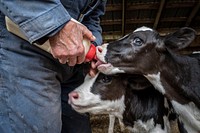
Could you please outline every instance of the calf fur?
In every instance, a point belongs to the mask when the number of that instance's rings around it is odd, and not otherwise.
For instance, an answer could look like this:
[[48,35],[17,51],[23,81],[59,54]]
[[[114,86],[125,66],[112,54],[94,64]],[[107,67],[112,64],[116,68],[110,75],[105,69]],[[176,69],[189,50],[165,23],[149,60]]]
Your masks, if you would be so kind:
[[131,131],[135,133],[169,133],[170,129],[168,117],[169,108],[167,103],[164,99],[163,95],[154,89],[154,88],[148,80],[142,76],[138,75],[134,75],[122,74],[113,76],[105,75],[101,73],[94,78],[92,78],[87,75],[83,84],[77,88],[69,94],[69,102],[74,109],[78,112],[83,113],[88,112],[94,114],[108,114],[113,115],[121,119],[125,125]]
[[196,34],[194,30],[190,28],[184,27],[173,33],[165,36],[160,36],[156,31],[146,27],[141,27],[117,41],[102,45],[102,46],[97,48],[97,58],[102,62],[107,64],[102,64],[97,67],[102,72],[106,74],[123,73],[133,74],[137,74],[142,75],[148,79],[158,91],[162,93],[171,103],[175,111],[179,117],[180,125],[186,129],[182,129],[183,132],[192,133],[200,133],[200,53],[189,55],[181,55],[176,52],[188,46],[194,39]]

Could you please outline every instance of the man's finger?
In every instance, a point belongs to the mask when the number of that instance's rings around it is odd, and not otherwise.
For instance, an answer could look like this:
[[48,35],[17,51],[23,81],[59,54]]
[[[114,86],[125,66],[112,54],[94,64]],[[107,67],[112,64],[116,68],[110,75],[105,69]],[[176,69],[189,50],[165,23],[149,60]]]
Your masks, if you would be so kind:
[[91,69],[89,70],[89,74],[91,77],[95,77],[95,76],[97,73],[97,71],[93,69]]
[[62,64],[66,64],[67,62],[67,60],[63,58],[58,58],[59,62]]
[[87,38],[91,41],[95,41],[96,37],[94,36],[93,35],[91,31],[90,31],[85,27],[83,30],[83,36]]
[[77,62],[77,58],[75,57],[73,58],[69,58],[68,65],[71,66],[75,66]]
[[97,67],[95,62],[93,61],[91,61],[91,67],[92,69],[96,69],[96,67]]
[[83,56],[78,56],[77,59],[77,64],[80,64],[84,62],[85,57]]

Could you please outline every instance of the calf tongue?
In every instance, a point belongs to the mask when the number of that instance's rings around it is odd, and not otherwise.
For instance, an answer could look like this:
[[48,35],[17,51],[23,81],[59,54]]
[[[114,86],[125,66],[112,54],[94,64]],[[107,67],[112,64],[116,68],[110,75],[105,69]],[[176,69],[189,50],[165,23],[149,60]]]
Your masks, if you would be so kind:
[[105,63],[99,60],[97,60],[97,63],[96,61],[95,66],[97,66],[97,67],[102,64],[106,64]]

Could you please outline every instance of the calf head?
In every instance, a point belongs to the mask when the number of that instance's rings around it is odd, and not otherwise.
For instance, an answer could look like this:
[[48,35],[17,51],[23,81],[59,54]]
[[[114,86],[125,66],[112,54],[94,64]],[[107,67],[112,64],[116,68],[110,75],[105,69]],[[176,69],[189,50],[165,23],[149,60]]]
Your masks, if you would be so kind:
[[126,90],[127,86],[128,86],[136,90],[141,90],[145,89],[150,86],[152,86],[148,80],[141,76],[136,75],[128,76],[127,74],[123,75],[124,74],[118,75],[105,75],[101,73],[97,75],[93,78],[91,78],[88,74],[85,78],[85,82],[69,94],[69,104],[71,104],[72,108],[78,112],[83,113],[87,112],[95,114],[112,114],[116,113],[116,112],[121,114],[124,110],[124,97]]
[[[85,79],[84,83],[77,88],[72,92],[69,95],[69,104],[71,104],[72,108],[78,112],[83,113],[87,112],[95,114],[111,114],[117,112],[121,112],[123,111],[124,107],[124,95],[125,91],[124,84],[126,84],[120,77],[116,77],[116,79],[113,79],[112,76],[107,76],[103,74],[98,74],[93,78],[88,75],[85,78]],[[122,110],[119,110],[119,108],[122,109]]]
[[[146,27],[142,27],[137,29],[131,33],[116,41],[98,46],[97,51],[97,57],[100,61],[104,63],[104,64],[99,65],[98,68],[101,72],[106,74],[123,73],[145,74],[154,73],[158,73],[154,71],[159,71],[159,68],[157,64],[163,62],[161,61],[165,58],[162,53],[173,51],[176,51],[182,49],[186,47],[194,40],[195,36],[195,32],[193,29],[189,28],[182,28],[172,34],[171,34],[164,36],[160,36],[156,31]],[[156,68],[157,69],[152,69],[152,68]]]

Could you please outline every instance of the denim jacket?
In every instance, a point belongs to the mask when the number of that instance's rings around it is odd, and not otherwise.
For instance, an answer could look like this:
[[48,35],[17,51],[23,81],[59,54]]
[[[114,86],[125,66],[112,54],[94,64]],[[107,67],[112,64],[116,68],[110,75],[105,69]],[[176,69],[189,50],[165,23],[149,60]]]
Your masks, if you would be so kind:
[[102,42],[102,35],[101,37],[102,30],[100,26],[100,16],[104,14],[105,10],[106,0],[27,0],[29,1],[23,0],[24,1],[16,0],[0,0],[0,10],[4,15],[9,17],[13,22],[17,24],[28,39],[30,43],[32,43],[44,37],[48,37],[53,35],[72,18],[79,20],[82,23],[90,30],[91,30],[94,35],[97,39],[96,38],[95,43],[99,46]]

